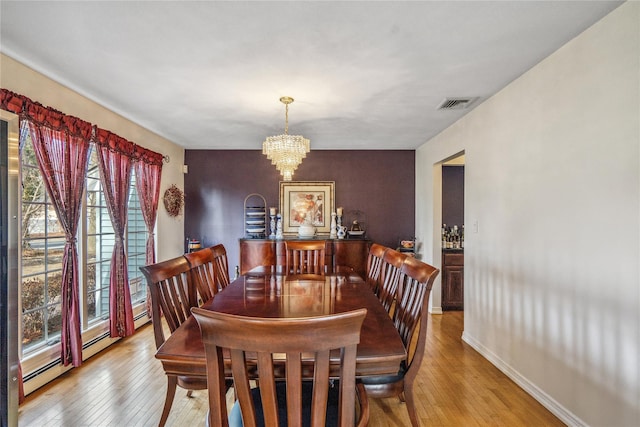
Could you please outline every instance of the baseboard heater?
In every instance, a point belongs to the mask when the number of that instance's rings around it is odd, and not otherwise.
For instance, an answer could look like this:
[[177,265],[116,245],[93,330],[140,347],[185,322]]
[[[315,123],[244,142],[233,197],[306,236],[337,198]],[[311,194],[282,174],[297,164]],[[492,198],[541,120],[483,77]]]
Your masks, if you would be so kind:
[[[50,362],[35,370],[31,372],[23,378],[23,382],[26,382],[61,364],[61,358],[59,357]],[[82,349],[85,350],[91,346],[104,339],[110,337],[110,333],[107,331],[102,334],[95,337],[87,342],[83,343]],[[134,322],[148,315],[145,311],[134,317]]]

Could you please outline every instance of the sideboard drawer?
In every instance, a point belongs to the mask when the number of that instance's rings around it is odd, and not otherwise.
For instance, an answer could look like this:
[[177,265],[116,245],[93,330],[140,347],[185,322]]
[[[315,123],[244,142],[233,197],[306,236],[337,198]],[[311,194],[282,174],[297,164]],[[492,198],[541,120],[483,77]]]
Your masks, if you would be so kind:
[[449,253],[445,252],[444,255],[444,265],[447,266],[463,266],[464,264],[464,254],[462,253]]

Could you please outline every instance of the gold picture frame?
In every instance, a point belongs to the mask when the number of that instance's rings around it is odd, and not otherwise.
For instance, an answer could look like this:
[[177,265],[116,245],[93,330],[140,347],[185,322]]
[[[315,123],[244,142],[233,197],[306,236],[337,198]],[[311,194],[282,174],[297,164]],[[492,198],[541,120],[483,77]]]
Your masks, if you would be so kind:
[[303,224],[308,217],[316,228],[317,234],[329,234],[331,226],[331,212],[334,212],[335,185],[335,181],[280,181],[280,202],[279,207],[282,217],[284,234],[297,234],[299,226]]

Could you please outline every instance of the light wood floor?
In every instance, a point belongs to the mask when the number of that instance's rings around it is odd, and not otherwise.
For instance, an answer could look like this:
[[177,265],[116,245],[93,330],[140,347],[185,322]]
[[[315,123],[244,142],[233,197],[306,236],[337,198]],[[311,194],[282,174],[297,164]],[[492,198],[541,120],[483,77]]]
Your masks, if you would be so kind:
[[[166,388],[166,379],[160,363],[153,358],[155,351],[152,326],[147,324],[132,337],[123,340],[87,361],[79,368],[73,369],[48,385],[30,394],[20,408],[19,426],[28,426],[156,426],[162,409]],[[432,315],[429,324],[427,350],[415,388],[419,417],[423,426],[560,426],[565,425],[475,351],[461,340],[463,321],[463,312],[447,312],[443,315]],[[207,391],[195,391],[192,398],[188,398],[185,391],[178,388],[167,426],[203,426],[207,408]],[[410,426],[404,405],[395,399],[371,399],[371,427]]]

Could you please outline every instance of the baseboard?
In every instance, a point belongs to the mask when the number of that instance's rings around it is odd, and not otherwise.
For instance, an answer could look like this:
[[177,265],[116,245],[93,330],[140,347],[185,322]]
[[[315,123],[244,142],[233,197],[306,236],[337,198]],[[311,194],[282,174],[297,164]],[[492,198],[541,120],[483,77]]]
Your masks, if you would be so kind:
[[[63,366],[59,358],[54,362],[50,363],[44,367],[40,369],[37,375],[30,376],[30,378],[23,383],[25,396],[52,381],[74,367],[71,365]],[[83,361],[85,361],[121,339],[122,338],[110,338],[108,332],[83,344],[82,357]],[[134,324],[136,329],[150,322],[150,320],[145,312],[138,314],[134,319]]]
[[440,315],[444,313],[443,312],[442,307],[432,307],[429,309],[429,313],[432,314],[436,314]]
[[577,427],[588,426],[584,422],[529,380],[491,351],[465,332],[462,335],[462,340],[468,344],[495,366],[508,377],[568,426],[573,426]]

